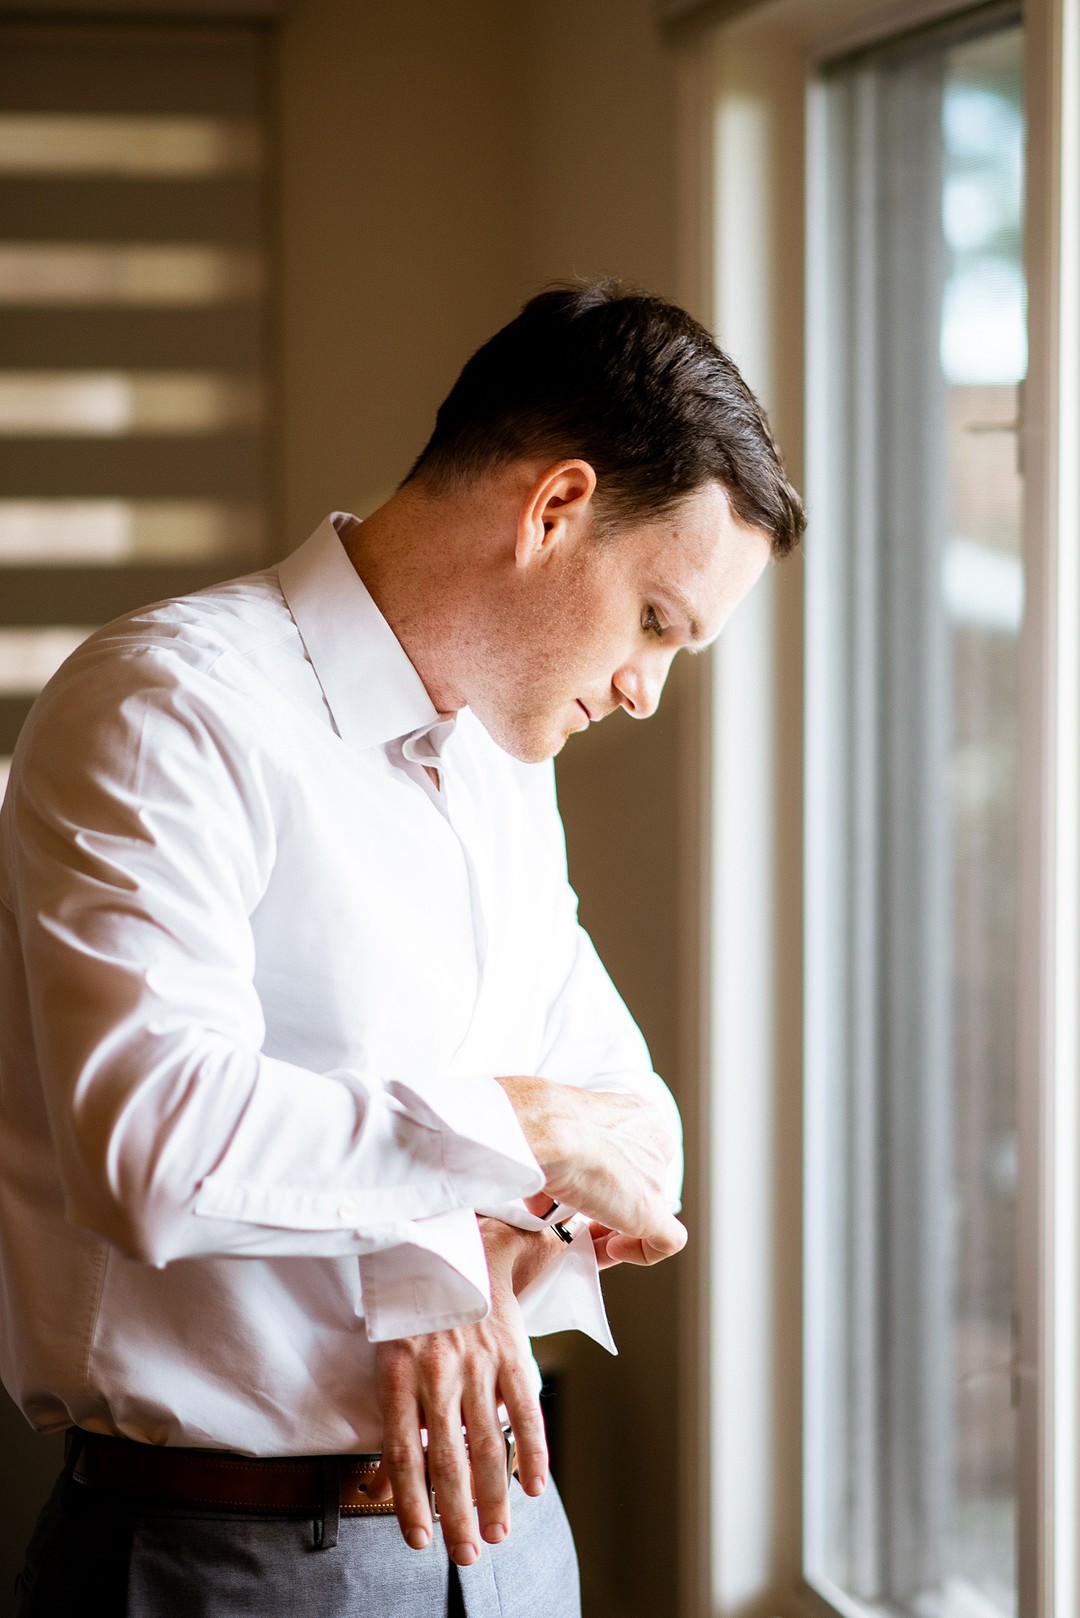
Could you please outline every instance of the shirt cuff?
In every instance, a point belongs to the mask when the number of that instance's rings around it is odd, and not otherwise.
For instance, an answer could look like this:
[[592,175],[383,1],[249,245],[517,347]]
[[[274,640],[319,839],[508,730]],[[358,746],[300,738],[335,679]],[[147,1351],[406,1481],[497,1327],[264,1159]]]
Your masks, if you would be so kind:
[[518,1300],[526,1330],[532,1338],[574,1328],[583,1332],[614,1356],[618,1353],[608,1322],[601,1289],[599,1269],[588,1221],[580,1217],[571,1244],[560,1244],[561,1251],[521,1293]]
[[531,1150],[510,1101],[496,1079],[487,1076],[455,1078],[429,1084],[423,1080],[388,1078],[385,1088],[410,1118],[442,1135],[444,1163],[451,1176],[492,1180],[493,1163],[504,1169],[504,1184],[510,1195],[527,1196],[542,1189],[545,1177]]
[[391,1245],[359,1257],[362,1297],[356,1313],[364,1315],[367,1339],[376,1342],[471,1324],[484,1316],[490,1308],[490,1289],[486,1257],[475,1214],[470,1210],[455,1211],[406,1223],[387,1236]]

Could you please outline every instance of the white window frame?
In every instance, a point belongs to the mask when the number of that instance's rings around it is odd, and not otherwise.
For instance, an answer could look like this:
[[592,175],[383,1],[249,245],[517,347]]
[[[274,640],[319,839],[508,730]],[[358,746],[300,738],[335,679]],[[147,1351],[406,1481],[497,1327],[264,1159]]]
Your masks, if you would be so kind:
[[[803,1176],[803,896],[802,804],[804,784],[803,562],[796,558],[771,571],[726,632],[699,681],[688,756],[705,809],[686,830],[687,950],[701,962],[684,1007],[688,1039],[700,1050],[698,1094],[689,1114],[688,1212],[696,1235],[695,1273],[685,1291],[681,1618],[794,1618],[842,1610],[820,1602],[801,1580]],[[1022,441],[1027,487],[1023,839],[1020,1106],[1022,1183],[1020,1248],[1039,1262],[1020,1265],[1021,1329],[1015,1366],[1020,1421],[1020,1612],[1024,1618],[1073,1618],[1080,1606],[1076,1543],[1080,1535],[1080,1022],[1080,306],[1080,0],[1028,0],[1025,6],[1028,124],[1027,203],[1030,361]],[[816,262],[805,162],[807,97],[819,59],[962,9],[941,0],[774,0],[751,6],[744,0],[670,0],[681,104],[681,297],[711,325],[766,402],[794,475],[808,493],[812,527],[830,521],[814,429],[821,365],[812,297]],[[707,917],[692,899],[704,868]],[[814,753],[805,754],[806,787],[813,791]]]

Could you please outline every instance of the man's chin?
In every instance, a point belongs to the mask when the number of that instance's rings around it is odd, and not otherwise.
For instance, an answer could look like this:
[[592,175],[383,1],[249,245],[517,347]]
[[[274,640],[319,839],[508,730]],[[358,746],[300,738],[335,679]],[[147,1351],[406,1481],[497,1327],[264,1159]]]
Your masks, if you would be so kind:
[[528,764],[536,764],[549,761],[560,753],[568,740],[567,734],[550,738],[542,742],[537,739],[494,738],[506,753],[520,762]]
[[527,729],[501,722],[497,716],[492,716],[490,720],[481,714],[476,714],[491,737],[502,750],[520,762],[528,764],[541,763],[550,760],[560,753],[571,733],[554,730]]

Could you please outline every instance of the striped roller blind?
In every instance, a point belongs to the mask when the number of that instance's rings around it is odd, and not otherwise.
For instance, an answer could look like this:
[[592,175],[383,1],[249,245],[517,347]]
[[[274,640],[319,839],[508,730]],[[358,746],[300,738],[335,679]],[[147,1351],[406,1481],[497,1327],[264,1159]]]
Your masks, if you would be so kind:
[[41,26],[0,26],[0,761],[9,754],[32,696],[67,649],[91,627],[143,601],[183,592],[259,563],[264,555],[266,291],[265,38],[256,27]]

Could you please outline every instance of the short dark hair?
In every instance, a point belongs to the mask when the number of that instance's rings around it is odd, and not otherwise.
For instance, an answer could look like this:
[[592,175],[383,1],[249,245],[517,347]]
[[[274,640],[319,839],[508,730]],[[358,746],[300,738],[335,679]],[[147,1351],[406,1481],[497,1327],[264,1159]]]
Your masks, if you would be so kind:
[[601,532],[663,516],[683,497],[713,481],[723,485],[737,518],[768,533],[774,555],[786,555],[798,542],[807,522],[801,500],[787,477],[767,417],[735,366],[696,319],[666,299],[607,280],[553,286],[530,299],[518,315],[471,356],[439,410],[433,434],[406,477],[440,493],[523,456],[579,457],[591,463],[597,475],[597,506]]

